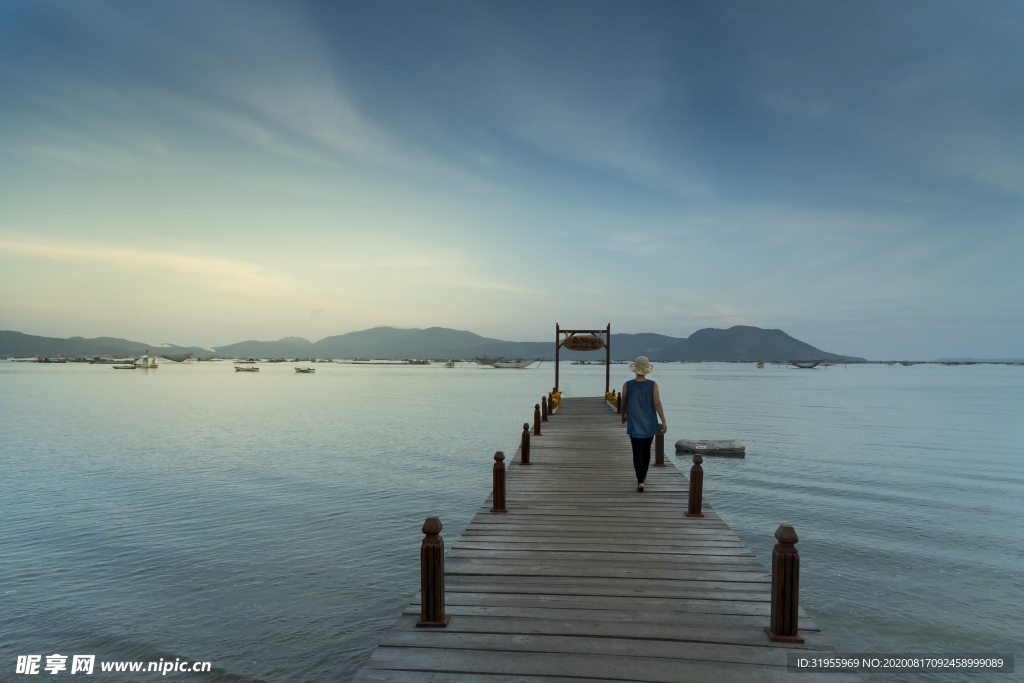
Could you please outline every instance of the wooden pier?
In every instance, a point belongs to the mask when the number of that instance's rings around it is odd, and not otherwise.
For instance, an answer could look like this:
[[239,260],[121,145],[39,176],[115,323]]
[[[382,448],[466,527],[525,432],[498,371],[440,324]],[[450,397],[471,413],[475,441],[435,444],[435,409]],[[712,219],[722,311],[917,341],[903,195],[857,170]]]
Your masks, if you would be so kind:
[[687,517],[688,479],[672,464],[651,466],[645,493],[637,493],[629,442],[619,418],[602,398],[567,398],[530,441],[530,465],[512,457],[505,473],[507,513],[493,512],[489,497],[458,540],[449,540],[444,562],[446,627],[418,628],[420,602],[412,603],[385,636],[355,680],[359,683],[418,681],[472,683],[616,681],[800,681],[845,681],[850,675],[787,670],[787,653],[824,654],[832,650],[808,616],[800,611],[799,628],[804,644],[772,643],[765,631],[771,612],[772,574],[703,500],[703,517]]

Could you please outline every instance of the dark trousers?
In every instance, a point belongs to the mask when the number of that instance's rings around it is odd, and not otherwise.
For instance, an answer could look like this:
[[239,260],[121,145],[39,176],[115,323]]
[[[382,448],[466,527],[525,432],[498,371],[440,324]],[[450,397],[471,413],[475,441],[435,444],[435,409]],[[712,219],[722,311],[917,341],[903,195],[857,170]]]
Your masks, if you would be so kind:
[[633,454],[633,462],[638,484],[645,481],[649,466],[651,457],[651,449],[654,437],[642,438],[638,438],[630,437]]

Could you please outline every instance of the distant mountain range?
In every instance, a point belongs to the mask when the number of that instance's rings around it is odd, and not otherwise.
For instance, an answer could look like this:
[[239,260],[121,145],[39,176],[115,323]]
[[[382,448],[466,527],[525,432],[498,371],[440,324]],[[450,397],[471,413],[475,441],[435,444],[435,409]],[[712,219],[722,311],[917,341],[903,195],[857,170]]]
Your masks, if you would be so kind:
[[[78,337],[63,339],[29,335],[14,331],[0,331],[0,357],[120,357],[137,356],[148,350],[158,355],[176,356],[191,353],[197,358],[277,358],[468,359],[483,357],[554,359],[554,340],[543,342],[513,342],[483,337],[470,332],[437,327],[422,329],[401,329],[390,327],[376,328],[329,337],[316,342],[297,337],[288,337],[275,341],[245,341],[214,349],[147,343],[105,337],[89,339]],[[662,361],[780,361],[817,359],[857,362],[865,359],[822,351],[777,329],[770,330],[747,326],[735,326],[728,329],[703,328],[686,339],[651,333],[611,335],[612,360],[631,360],[640,355]],[[559,356],[566,360],[603,360],[606,352],[573,352],[562,349]]]

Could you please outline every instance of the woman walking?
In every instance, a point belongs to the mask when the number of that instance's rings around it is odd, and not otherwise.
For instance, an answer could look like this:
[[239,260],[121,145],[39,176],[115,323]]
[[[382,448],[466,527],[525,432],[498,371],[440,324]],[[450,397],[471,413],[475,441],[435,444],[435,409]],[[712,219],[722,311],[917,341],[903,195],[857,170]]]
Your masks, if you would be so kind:
[[623,403],[622,422],[626,424],[626,431],[630,438],[633,452],[633,462],[638,484],[637,492],[645,491],[645,481],[650,462],[652,441],[656,435],[668,431],[657,383],[646,377],[655,369],[646,356],[638,356],[628,369],[635,374],[635,378],[626,382],[623,386],[620,399]]

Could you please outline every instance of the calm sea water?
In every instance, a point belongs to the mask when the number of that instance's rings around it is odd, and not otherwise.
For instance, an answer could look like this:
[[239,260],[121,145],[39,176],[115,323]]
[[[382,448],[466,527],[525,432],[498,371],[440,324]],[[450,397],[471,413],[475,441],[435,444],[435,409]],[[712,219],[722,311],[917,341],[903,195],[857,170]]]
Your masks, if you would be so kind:
[[[100,661],[210,661],[213,673],[163,676],[168,681],[348,681],[417,590],[420,528],[426,516],[440,515],[451,545],[488,494],[493,451],[514,452],[535,403],[554,384],[552,363],[525,370],[320,364],[313,375],[296,374],[290,365],[265,364],[259,373],[235,373],[229,363],[165,364],[155,371],[113,371],[109,366],[0,363],[0,680],[13,680],[18,655],[93,654]],[[1024,366],[865,365],[809,370],[730,364],[661,364],[656,371],[669,421],[668,444],[679,438],[737,438],[747,443],[746,459],[707,458],[704,495],[768,566],[777,524],[792,523],[801,538],[801,604],[845,653],[1007,653],[1024,651],[1024,523]],[[561,365],[565,395],[599,395],[604,389],[603,367]],[[139,680],[158,675],[100,674],[98,680]],[[629,378],[624,366],[612,367],[613,387]],[[1008,681],[1019,674],[993,674],[991,680]],[[685,470],[688,458],[669,456]]]

